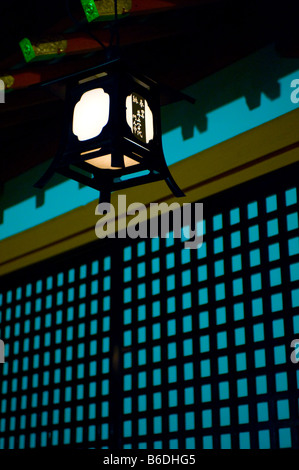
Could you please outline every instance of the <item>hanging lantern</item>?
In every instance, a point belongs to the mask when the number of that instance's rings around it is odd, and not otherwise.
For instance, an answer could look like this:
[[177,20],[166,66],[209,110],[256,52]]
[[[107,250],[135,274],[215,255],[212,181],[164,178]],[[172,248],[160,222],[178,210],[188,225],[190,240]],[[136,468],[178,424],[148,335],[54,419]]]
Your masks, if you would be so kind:
[[147,77],[132,71],[120,60],[115,60],[87,72],[73,75],[60,80],[65,81],[67,85],[65,127],[60,149],[48,170],[35,186],[43,187],[52,175],[56,172],[100,191],[100,201],[110,201],[110,192],[133,186],[152,182],[164,179],[176,197],[185,196],[173,179],[166,164],[162,146],[160,114],[160,93],[158,84]]

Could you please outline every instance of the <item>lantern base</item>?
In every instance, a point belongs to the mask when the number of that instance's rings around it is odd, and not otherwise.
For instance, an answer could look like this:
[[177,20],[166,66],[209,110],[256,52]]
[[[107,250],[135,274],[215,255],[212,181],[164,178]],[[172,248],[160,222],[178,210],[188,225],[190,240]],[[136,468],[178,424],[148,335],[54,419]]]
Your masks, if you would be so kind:
[[111,199],[111,193],[115,191],[125,189],[129,187],[164,180],[175,197],[185,197],[184,193],[179,187],[172,176],[167,166],[166,166],[160,171],[150,169],[148,175],[139,176],[137,171],[136,176],[124,181],[119,177],[115,177],[111,175],[110,170],[106,170],[105,178],[99,178],[98,172],[92,173],[92,167],[90,166],[90,172],[77,167],[73,165],[62,167],[59,164],[61,156],[57,155],[56,156],[44,174],[33,186],[40,189],[45,186],[55,173],[58,173],[66,177],[74,180],[81,184],[91,187],[100,192],[99,203],[106,202],[110,203]]

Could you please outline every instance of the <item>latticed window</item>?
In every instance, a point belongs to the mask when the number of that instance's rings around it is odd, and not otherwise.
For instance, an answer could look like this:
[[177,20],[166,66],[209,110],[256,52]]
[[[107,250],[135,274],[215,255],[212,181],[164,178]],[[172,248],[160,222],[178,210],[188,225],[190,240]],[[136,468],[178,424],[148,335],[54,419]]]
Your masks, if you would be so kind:
[[139,240],[121,239],[101,241],[2,278],[0,292],[0,336],[5,342],[6,361],[3,367],[1,391],[0,448],[28,448],[57,446],[113,448],[181,449],[272,448],[298,447],[298,403],[299,367],[290,360],[291,342],[299,333],[299,242],[298,219],[298,165],[294,165],[204,200],[204,242],[198,250],[184,249],[184,240],[172,237]]

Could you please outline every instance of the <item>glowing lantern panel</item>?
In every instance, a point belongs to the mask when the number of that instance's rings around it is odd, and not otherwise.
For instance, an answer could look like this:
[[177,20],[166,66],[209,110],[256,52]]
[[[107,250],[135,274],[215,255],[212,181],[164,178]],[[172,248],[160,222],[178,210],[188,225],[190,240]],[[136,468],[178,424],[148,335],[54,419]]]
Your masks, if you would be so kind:
[[134,136],[141,141],[145,143],[149,143],[149,141],[153,139],[154,135],[153,115],[151,110],[146,100],[136,93],[133,93],[127,97],[126,102],[126,116],[127,122],[131,129]]
[[[96,167],[96,168],[105,169],[110,169],[114,170],[121,169],[121,167],[113,167],[112,165],[111,158],[111,154],[103,156],[85,160],[85,162]],[[127,156],[124,156],[124,165],[125,167],[129,167],[135,165],[140,163],[136,161]]]
[[75,105],[73,117],[73,133],[77,136],[79,141],[83,141],[91,139],[100,135],[104,126],[108,123],[109,117],[109,109],[110,99],[109,94],[105,93],[102,87],[87,91],[83,94],[79,102]]

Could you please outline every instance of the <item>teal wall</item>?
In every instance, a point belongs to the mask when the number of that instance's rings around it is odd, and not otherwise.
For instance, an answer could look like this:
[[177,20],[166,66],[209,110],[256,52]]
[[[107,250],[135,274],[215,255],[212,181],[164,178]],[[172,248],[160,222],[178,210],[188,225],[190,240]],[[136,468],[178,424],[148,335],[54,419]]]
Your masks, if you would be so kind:
[[[268,47],[212,75],[189,87],[185,91],[198,100],[195,105],[183,101],[162,107],[163,146],[167,163],[170,165],[293,110],[299,105],[291,102],[291,81],[299,77],[299,59],[281,59],[272,47]],[[37,190],[32,187],[49,164],[48,162],[6,183],[3,188],[0,203],[0,240],[9,237],[97,199],[99,192],[56,176],[45,191]],[[201,67],[196,62],[193,67]]]

